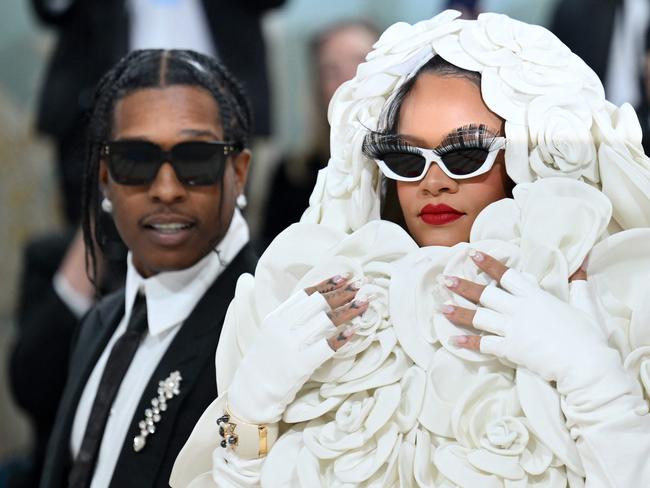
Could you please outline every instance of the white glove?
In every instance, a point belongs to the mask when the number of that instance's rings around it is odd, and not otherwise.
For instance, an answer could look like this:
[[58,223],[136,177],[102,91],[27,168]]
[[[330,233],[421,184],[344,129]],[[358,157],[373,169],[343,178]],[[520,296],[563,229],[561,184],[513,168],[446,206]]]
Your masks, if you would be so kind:
[[327,341],[327,337],[335,333],[335,326],[326,313],[330,308],[324,297],[319,292],[308,296],[303,290],[292,296],[264,319],[261,326],[261,332],[243,358],[228,389],[228,405],[233,414],[246,422],[254,424],[271,424],[280,420],[286,407],[315,370],[335,353]]
[[482,352],[505,358],[534,372],[549,381],[556,381],[559,393],[565,396],[568,404],[578,408],[583,407],[596,408],[629,391],[633,387],[631,379],[624,369],[618,352],[610,347],[598,323],[587,313],[560,300],[544,290],[516,270],[508,269],[502,277],[500,283],[501,289],[494,286],[487,286],[480,297],[480,303],[472,322],[475,327],[496,335],[482,337],[480,347]]
[[[587,488],[608,487],[650,486],[650,468],[647,460],[650,455],[650,418],[647,405],[633,379],[624,368],[618,351],[608,346],[605,335],[598,322],[597,306],[589,295],[587,282],[577,282],[571,285],[571,300],[575,307],[560,300],[517,271],[508,269],[499,281],[502,288],[487,286],[480,295],[478,308],[471,321],[476,328],[496,335],[480,337],[480,350],[509,360],[557,383],[557,390],[562,396],[562,408],[572,435],[576,441],[585,470]],[[458,316],[470,316],[470,310],[463,310]]]
[[[235,451],[218,448],[213,451],[213,466],[211,476],[212,480],[218,488],[256,488],[260,486],[260,476],[262,468],[264,462],[264,458],[249,460],[240,458]],[[210,487],[213,485],[206,485]]]

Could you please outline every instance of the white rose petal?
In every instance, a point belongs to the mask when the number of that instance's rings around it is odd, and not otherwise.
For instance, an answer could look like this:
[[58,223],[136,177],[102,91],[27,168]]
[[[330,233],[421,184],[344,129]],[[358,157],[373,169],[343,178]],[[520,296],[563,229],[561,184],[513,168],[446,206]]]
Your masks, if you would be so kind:
[[370,374],[361,378],[343,383],[338,384],[334,383],[325,383],[321,388],[321,395],[325,397],[345,395],[361,391],[395,383],[402,377],[411,365],[411,363],[401,349],[397,347],[391,353],[386,360],[377,370]]
[[459,36],[452,35],[439,38],[432,41],[432,46],[436,54],[440,56],[447,61],[461,68],[471,71],[481,72],[483,68],[482,64],[478,62],[464,50],[460,44]]
[[325,419],[316,419],[306,425],[303,434],[303,439],[306,447],[317,457],[325,460],[334,459],[347,451],[359,448],[364,445],[366,439],[361,430],[350,432],[339,430],[334,422],[325,423]]
[[492,41],[487,35],[485,31],[476,24],[465,26],[465,28],[460,32],[459,40],[460,44],[466,52],[480,63],[486,66],[491,67],[512,66],[522,61],[510,50],[494,45]]
[[[544,473],[549,467],[553,459],[553,453],[534,435],[529,436],[528,444],[525,449],[521,454],[520,459],[520,464],[529,475],[539,475]],[[529,423],[525,418],[521,420],[526,424],[528,429],[531,430]]]
[[324,398],[320,396],[319,390],[320,384],[315,382],[305,386],[290,405],[288,406],[283,415],[283,421],[292,424],[311,420],[319,417],[339,406],[345,400],[344,396]]
[[480,440],[480,445],[487,450],[497,454],[506,455],[521,455],[529,441],[529,436],[527,428],[521,421],[514,417],[507,416],[503,416],[487,424],[484,435]]
[[488,425],[504,417],[514,417],[521,413],[519,402],[513,382],[501,375],[493,373],[478,377],[469,388],[465,390],[454,406],[452,414],[452,427],[455,436],[459,443],[466,447],[476,448],[481,446],[481,440],[485,438]]
[[435,451],[435,445],[427,431],[422,429],[417,429],[416,434],[415,448],[413,468],[414,478],[420,487],[433,488],[437,485],[434,482],[437,475],[433,459]]
[[[502,79],[497,68],[487,67],[482,71],[481,92],[486,105],[495,113],[509,122],[514,124],[525,125],[526,121],[526,117],[527,105],[532,96],[523,95],[516,91]],[[528,138],[528,134],[526,134],[526,139]],[[524,163],[521,160],[519,164]]]
[[434,457],[435,465],[442,474],[457,485],[464,487],[502,488],[502,482],[497,476],[485,473],[477,469],[470,464],[467,459],[467,454],[472,451],[459,445],[450,443],[437,448]]
[[526,474],[519,464],[518,456],[509,456],[496,454],[484,449],[477,449],[467,453],[467,459],[469,463],[476,468],[487,473],[495,474],[501,478],[516,480],[524,478]]
[[371,477],[389,457],[399,436],[395,423],[390,423],[382,428],[374,439],[368,442],[361,448],[349,451],[337,458],[334,462],[334,473],[341,481],[349,483],[360,483]]
[[375,435],[382,427],[386,425],[399,406],[401,394],[401,386],[398,384],[394,384],[376,389],[373,395],[375,403],[367,418],[364,423],[366,438]]
[[[462,360],[443,348],[438,348],[427,370],[426,385],[423,405],[418,419],[421,425],[434,434],[450,438],[454,436],[451,421],[453,410],[459,399],[467,389],[471,387],[478,377],[482,375],[499,371],[506,372],[507,368],[494,361],[489,365]],[[466,381],[458,381],[458,378],[466,378]]]
[[378,370],[379,368],[386,360],[393,351],[397,342],[394,331],[390,329],[377,333],[374,337],[374,342],[356,358],[354,366],[335,381],[349,382],[366,376]]
[[416,366],[412,366],[405,374],[400,383],[402,393],[402,397],[395,415],[395,421],[401,433],[405,433],[411,430],[415,425],[422,408],[425,391],[426,374],[423,370]]
[[409,254],[407,258],[397,261],[393,265],[390,287],[390,313],[394,330],[401,346],[413,361],[422,369],[427,369],[431,355],[436,349],[434,345],[437,340],[434,330],[433,321],[437,305],[444,303],[444,298],[434,296],[440,288],[435,279],[442,271],[450,252],[448,248],[440,247],[428,247],[415,250]]
[[650,398],[650,346],[643,346],[635,350],[626,357],[624,365],[627,369],[633,372],[638,381],[642,384],[646,398]]
[[553,453],[559,459],[571,469],[584,477],[584,470],[576,447],[566,426],[563,414],[560,405],[560,397],[556,390],[547,382],[524,368],[518,368],[516,376],[516,383],[518,396],[522,410],[531,425],[531,429],[536,435]]

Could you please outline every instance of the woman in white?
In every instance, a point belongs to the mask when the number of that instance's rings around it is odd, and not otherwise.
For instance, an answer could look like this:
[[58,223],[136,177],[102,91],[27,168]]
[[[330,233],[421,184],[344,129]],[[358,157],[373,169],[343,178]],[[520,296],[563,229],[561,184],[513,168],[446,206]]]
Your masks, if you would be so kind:
[[650,304],[646,285],[650,270],[650,160],[642,153],[640,127],[631,106],[608,103],[597,76],[549,31],[494,14],[484,14],[475,21],[459,20],[456,12],[447,11],[417,24],[396,23],[384,33],[353,78],[338,90],[330,105],[331,159],[320,175],[303,220],[280,235],[261,258],[255,276],[242,276],[217,348],[216,367],[220,395],[205,413],[178,458],[170,481],[173,487],[260,486],[565,487],[650,487],[650,418],[647,399],[650,386]]

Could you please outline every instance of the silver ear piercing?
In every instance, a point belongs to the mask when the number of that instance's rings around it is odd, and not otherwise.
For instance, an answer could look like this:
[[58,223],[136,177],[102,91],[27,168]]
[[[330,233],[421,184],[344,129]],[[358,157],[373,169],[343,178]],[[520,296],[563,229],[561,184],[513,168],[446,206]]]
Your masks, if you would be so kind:
[[113,210],[113,206],[111,201],[106,197],[105,196],[101,202],[101,207],[103,211],[110,214]]
[[247,197],[242,193],[240,194],[239,194],[236,200],[236,204],[239,209],[242,210],[247,207]]

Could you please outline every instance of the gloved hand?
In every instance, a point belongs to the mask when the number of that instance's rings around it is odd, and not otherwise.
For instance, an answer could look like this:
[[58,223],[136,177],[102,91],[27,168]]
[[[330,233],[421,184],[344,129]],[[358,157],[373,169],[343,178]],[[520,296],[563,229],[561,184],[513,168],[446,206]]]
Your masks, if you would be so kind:
[[260,333],[244,356],[228,389],[228,405],[231,412],[240,419],[250,424],[271,424],[280,420],[285,409],[314,371],[328,359],[349,340],[353,333],[350,327],[338,332],[336,328],[367,310],[368,302],[353,300],[359,287],[342,277],[337,276],[294,294],[263,320]]
[[451,338],[456,345],[505,358],[536,373],[547,380],[554,380],[562,399],[561,405],[569,428],[578,448],[586,476],[586,488],[650,486],[650,465],[646,462],[650,452],[650,417],[647,404],[640,391],[639,386],[624,368],[618,352],[609,346],[599,320],[597,307],[589,293],[588,282],[574,281],[570,287],[570,305],[543,290],[526,276],[505,266],[490,256],[474,252],[472,257],[477,266],[497,281],[501,288],[491,286],[485,287],[453,276],[445,279],[450,290],[482,306],[475,311],[447,305],[443,312],[454,323],[477,328],[494,334],[481,337],[470,335]]
[[570,405],[596,408],[629,391],[632,386],[631,379],[624,369],[619,353],[608,345],[604,334],[594,317],[585,311],[588,307],[583,289],[576,296],[580,309],[562,301],[539,287],[531,278],[513,269],[509,269],[498,261],[484,253],[474,252],[472,256],[476,264],[498,282],[499,286],[484,286],[454,277],[446,277],[446,284],[450,290],[480,305],[475,311],[458,307],[447,306],[443,312],[453,322],[459,325],[471,326],[494,335],[478,336],[458,336],[453,339],[457,346],[476,350],[507,359],[536,373],[546,380],[557,382],[557,389]]

